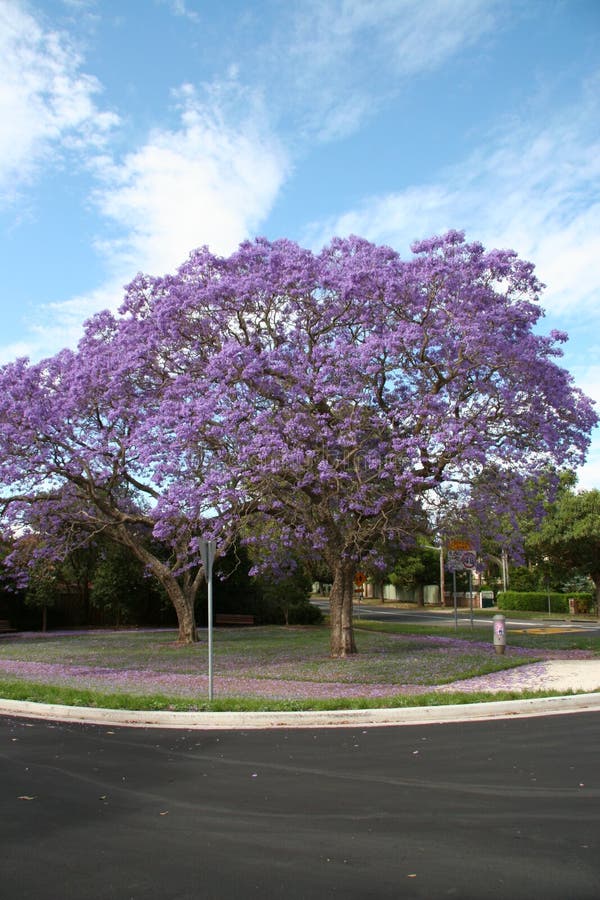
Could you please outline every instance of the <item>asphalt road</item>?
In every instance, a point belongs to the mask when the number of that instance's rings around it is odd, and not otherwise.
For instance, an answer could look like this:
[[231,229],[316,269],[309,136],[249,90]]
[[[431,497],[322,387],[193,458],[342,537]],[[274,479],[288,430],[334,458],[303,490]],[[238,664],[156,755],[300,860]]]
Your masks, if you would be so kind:
[[81,900],[279,898],[302,900],[309,898],[510,898],[514,900],[596,900],[600,896],[599,773],[600,715],[577,714],[555,717],[413,727],[283,730],[235,732],[171,731],[72,725],[0,717],[0,790],[2,795],[0,897],[18,900]]
[[[378,621],[384,621],[418,625],[438,625],[453,628],[455,620],[454,611],[445,612],[420,608],[404,609],[382,605],[362,604],[355,603],[354,616],[356,622],[362,618]],[[600,630],[600,621],[596,622],[581,620],[568,620],[563,618],[551,619],[521,619],[516,616],[506,617],[506,630],[537,630],[541,629],[574,630],[584,633],[597,634]],[[475,613],[473,617],[473,626],[487,629],[491,633],[494,612],[487,618]],[[471,620],[470,611],[462,607],[457,610],[457,619],[459,627],[469,627]],[[312,600],[325,614],[329,614],[329,600]]]

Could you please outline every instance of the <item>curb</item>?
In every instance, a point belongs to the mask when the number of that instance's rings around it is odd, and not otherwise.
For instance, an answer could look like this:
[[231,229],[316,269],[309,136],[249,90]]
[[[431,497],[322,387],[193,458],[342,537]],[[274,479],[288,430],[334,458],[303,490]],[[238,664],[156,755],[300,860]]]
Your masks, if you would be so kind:
[[0,700],[0,715],[85,724],[128,727],[200,730],[238,730],[288,728],[384,727],[393,726],[441,724],[454,722],[487,721],[504,718],[533,717],[600,711],[600,693],[589,693],[570,696],[438,706],[355,710],[268,712],[185,712],[117,710],[55,705],[23,701]]

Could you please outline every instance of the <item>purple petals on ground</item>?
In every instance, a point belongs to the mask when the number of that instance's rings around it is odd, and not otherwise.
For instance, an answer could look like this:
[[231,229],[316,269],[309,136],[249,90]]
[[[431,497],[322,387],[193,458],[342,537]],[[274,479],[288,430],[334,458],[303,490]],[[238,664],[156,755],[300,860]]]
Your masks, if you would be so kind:
[[[214,688],[219,697],[247,697],[290,700],[341,698],[382,698],[425,693],[432,690],[469,692],[536,689],[544,673],[544,658],[584,658],[594,655],[582,650],[550,651],[508,647],[505,657],[496,656],[491,642],[471,642],[448,637],[404,635],[361,632],[359,636],[360,654],[344,660],[327,658],[327,634],[320,635],[305,629],[257,629],[248,632],[233,630],[215,635]],[[82,635],[48,635],[1,642],[0,649],[0,676],[107,693],[152,694],[182,698],[205,697],[208,686],[206,641],[192,647],[177,647],[170,632],[116,633],[99,632]]]

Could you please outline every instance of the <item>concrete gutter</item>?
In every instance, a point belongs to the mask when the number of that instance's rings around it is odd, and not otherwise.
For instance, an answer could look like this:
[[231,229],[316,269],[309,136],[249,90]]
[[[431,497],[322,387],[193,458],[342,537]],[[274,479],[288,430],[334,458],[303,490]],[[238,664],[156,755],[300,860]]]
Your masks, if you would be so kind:
[[237,730],[287,728],[375,727],[438,724],[454,722],[486,721],[503,718],[534,717],[600,711],[600,693],[587,693],[571,696],[439,706],[379,709],[281,712],[195,712],[139,711],[100,709],[47,704],[24,701],[0,700],[0,715],[108,726],[200,730]]

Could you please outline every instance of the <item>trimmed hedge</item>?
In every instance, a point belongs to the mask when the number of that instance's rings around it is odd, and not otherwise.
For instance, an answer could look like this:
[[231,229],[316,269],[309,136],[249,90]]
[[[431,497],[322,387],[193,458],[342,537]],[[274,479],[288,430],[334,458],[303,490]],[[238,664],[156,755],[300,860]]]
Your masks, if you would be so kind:
[[509,590],[497,593],[497,609],[548,612],[548,598],[550,598],[550,608],[552,613],[569,613],[569,599],[573,597],[576,601],[576,611],[581,613],[590,611],[593,596],[589,593],[572,593],[568,594],[552,592],[548,595],[546,591],[537,591],[521,592]]

